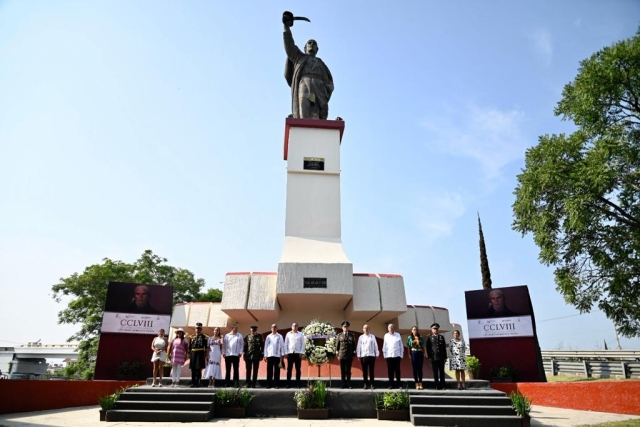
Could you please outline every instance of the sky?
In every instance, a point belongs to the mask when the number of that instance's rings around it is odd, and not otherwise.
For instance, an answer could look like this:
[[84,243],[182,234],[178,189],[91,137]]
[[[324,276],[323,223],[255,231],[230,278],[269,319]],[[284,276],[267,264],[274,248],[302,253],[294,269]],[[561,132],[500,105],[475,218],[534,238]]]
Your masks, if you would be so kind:
[[[356,272],[402,274],[408,304],[448,307],[451,320],[466,326],[464,291],[481,289],[477,213],[481,216],[494,287],[527,285],[531,294],[542,350],[616,348],[614,325],[597,309],[581,315],[554,289],[553,268],[540,264],[533,239],[512,231],[514,192],[527,148],[536,145],[539,135],[574,131],[574,125],[552,114],[564,86],[576,77],[580,61],[602,48],[633,35],[639,26],[639,1],[408,1],[399,3],[356,0],[347,2],[73,1],[0,1],[0,325],[0,347],[40,340],[46,343],[63,343],[79,326],[57,324],[57,313],[67,305],[53,301],[50,288],[63,278],[108,258],[133,263],[147,248],[168,259],[168,264],[190,270],[212,288],[220,288],[228,271],[276,271],[284,239],[286,166],[282,156],[285,118],[290,112],[290,91],[283,75],[282,11],[289,10],[312,21],[296,22],[292,30],[297,46],[314,37],[335,81],[328,117],[343,117],[346,126],[341,148],[342,237],[344,249]],[[622,349],[640,349],[640,339],[620,339]]]

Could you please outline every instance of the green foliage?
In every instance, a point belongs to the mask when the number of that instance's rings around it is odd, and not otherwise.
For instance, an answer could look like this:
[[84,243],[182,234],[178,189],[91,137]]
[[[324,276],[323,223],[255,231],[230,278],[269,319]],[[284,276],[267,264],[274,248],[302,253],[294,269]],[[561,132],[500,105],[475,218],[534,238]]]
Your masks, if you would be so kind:
[[410,405],[410,396],[407,389],[406,387],[403,391],[391,391],[385,392],[381,394],[374,394],[374,404],[376,409],[383,410],[408,410]]
[[528,417],[531,409],[531,402],[528,398],[518,391],[510,392],[509,396],[512,402],[512,407],[520,417]]
[[58,313],[58,322],[62,324],[78,324],[80,328],[69,340],[80,340],[77,363],[69,366],[65,373],[70,377],[83,378],[93,375],[99,340],[99,332],[102,320],[108,284],[111,281],[152,284],[162,284],[174,286],[174,303],[193,301],[200,297],[200,291],[206,283],[203,279],[196,279],[190,270],[173,267],[166,264],[167,259],[157,256],[150,250],[146,250],[137,261],[131,264],[105,258],[102,263],[89,266],[81,273],[74,273],[69,277],[61,278],[59,283],[52,287],[52,296],[58,302],[71,298],[66,308]]
[[130,379],[141,379],[142,375],[143,375],[144,363],[138,360],[138,361],[129,362],[127,361],[121,362],[116,369],[116,376],[118,380],[129,378]]
[[195,301],[200,302],[221,302],[223,293],[220,289],[216,289],[210,288],[212,289],[209,289],[204,293],[199,294]]
[[479,360],[476,356],[469,355],[471,356],[466,356],[467,370],[472,372],[476,372],[480,369],[481,365],[481,364]]
[[112,410],[121,393],[127,389],[123,388],[111,394],[99,397],[98,402],[102,410]]
[[296,403],[297,409],[323,409],[327,407],[328,391],[324,382],[317,380],[308,387],[310,388],[303,390],[299,390],[294,393],[294,399]]
[[226,407],[241,407],[246,408],[249,404],[251,400],[255,397],[255,394],[250,393],[247,388],[240,388],[236,389],[230,389],[232,390],[221,389],[216,392],[216,401],[219,406]]
[[480,254],[480,260],[482,279],[482,285],[483,289],[491,289],[492,287],[491,275],[486,250],[484,237],[480,218],[478,213],[479,238]]
[[573,305],[581,312],[589,312],[595,305],[613,321],[621,334],[627,337],[640,336],[640,29],[634,37],[604,48],[581,62],[579,72],[574,81],[566,85],[554,113],[566,120],[572,120],[579,128],[574,134],[545,135],[540,137],[538,145],[527,150],[524,169],[517,178],[518,184],[515,190],[513,229],[523,234],[532,233],[536,245],[540,248],[539,259],[544,265],[554,265],[556,287],[568,303]]
[[489,371],[492,377],[503,378],[514,378],[516,374],[516,368],[513,366],[509,365],[505,365],[505,366],[493,368]]

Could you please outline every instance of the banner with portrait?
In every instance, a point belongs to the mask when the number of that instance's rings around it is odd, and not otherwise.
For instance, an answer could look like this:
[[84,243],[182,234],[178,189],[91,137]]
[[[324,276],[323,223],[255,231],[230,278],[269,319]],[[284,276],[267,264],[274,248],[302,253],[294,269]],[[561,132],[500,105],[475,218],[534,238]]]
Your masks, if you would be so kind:
[[161,328],[168,332],[169,328],[173,299],[173,287],[169,286],[140,284],[134,283],[110,282],[108,287],[101,332],[105,333],[150,334],[155,334]]

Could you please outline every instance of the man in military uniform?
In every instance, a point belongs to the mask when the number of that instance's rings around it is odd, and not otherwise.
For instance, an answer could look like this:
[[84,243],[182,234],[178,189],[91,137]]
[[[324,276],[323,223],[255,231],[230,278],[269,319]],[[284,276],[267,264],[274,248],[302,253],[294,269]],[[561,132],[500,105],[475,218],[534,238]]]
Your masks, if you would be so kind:
[[256,386],[260,360],[264,357],[264,340],[261,334],[257,333],[258,326],[250,326],[250,333],[244,337],[243,358],[245,362],[246,372],[246,388],[255,388]]
[[347,321],[343,321],[342,326],[343,332],[338,335],[336,350],[340,362],[341,376],[341,388],[351,388],[351,372],[352,362],[356,352],[356,343],[355,336],[349,332],[350,323]]
[[191,336],[189,344],[189,367],[191,371],[192,383],[190,387],[194,388],[199,387],[202,375],[202,371],[205,367],[205,350],[207,343],[208,337],[202,333],[202,323],[198,322],[196,325],[196,334]]
[[443,390],[445,387],[445,375],[444,370],[445,362],[447,358],[446,347],[444,336],[439,334],[439,324],[434,322],[431,326],[431,333],[428,337],[426,346],[428,359],[431,361],[435,384],[437,390]]

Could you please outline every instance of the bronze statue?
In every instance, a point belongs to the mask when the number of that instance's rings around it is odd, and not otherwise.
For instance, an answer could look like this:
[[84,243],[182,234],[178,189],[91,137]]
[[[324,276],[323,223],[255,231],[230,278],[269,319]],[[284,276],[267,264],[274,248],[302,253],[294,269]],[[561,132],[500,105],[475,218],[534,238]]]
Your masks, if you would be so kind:
[[291,12],[283,12],[284,34],[284,44],[287,57],[285,68],[285,78],[291,88],[292,102],[292,117],[297,118],[320,119],[326,120],[328,115],[328,103],[334,88],[332,76],[328,68],[321,59],[317,57],[318,47],[317,42],[312,39],[306,42],[304,53],[296,46],[290,29],[295,20],[310,20],[302,17],[294,17]]

